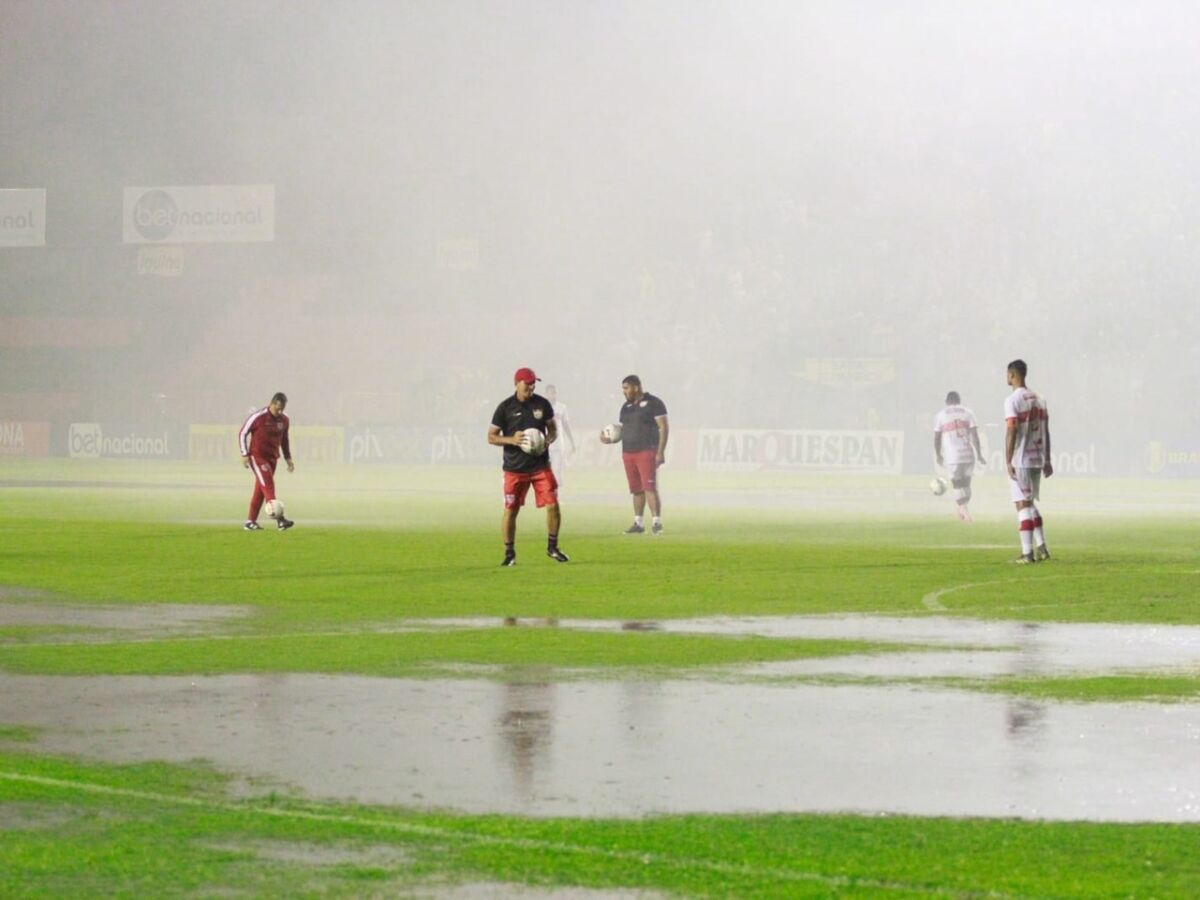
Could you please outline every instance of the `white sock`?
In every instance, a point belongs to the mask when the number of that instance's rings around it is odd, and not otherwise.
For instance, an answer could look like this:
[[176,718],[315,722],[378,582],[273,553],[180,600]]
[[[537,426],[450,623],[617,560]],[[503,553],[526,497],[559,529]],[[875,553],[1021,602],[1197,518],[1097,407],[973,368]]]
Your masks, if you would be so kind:
[[1031,523],[1034,518],[1032,508],[1023,508],[1018,512],[1019,530],[1022,552],[1024,556],[1032,553],[1033,546],[1033,533],[1032,528],[1026,528],[1026,522]]
[[634,524],[640,527],[643,526],[644,521],[644,517],[640,515],[635,515],[634,520]]
[[1040,511],[1035,507],[1031,507],[1033,521],[1036,522],[1032,533],[1035,546],[1045,546],[1045,539]]
[[661,516],[652,516],[652,523],[655,525],[661,525]]

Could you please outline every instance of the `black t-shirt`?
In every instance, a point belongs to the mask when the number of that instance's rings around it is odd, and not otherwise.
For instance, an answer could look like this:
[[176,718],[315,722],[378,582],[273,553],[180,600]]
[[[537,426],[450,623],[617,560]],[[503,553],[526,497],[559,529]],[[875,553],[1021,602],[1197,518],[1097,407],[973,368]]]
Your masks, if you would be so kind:
[[[502,401],[495,410],[491,424],[499,429],[503,436],[511,436],[530,427],[539,429],[544,435],[547,431],[547,425],[554,417],[553,407],[549,401],[535,393],[523,404],[514,394]],[[527,454],[519,446],[505,445],[503,449],[503,470],[524,473],[533,473],[550,466],[548,453],[537,455]]]
[[647,450],[657,450],[659,442],[659,431],[655,418],[667,415],[667,410],[662,400],[645,392],[639,400],[625,403],[619,412],[619,420],[622,426],[622,438],[623,452],[635,452]]

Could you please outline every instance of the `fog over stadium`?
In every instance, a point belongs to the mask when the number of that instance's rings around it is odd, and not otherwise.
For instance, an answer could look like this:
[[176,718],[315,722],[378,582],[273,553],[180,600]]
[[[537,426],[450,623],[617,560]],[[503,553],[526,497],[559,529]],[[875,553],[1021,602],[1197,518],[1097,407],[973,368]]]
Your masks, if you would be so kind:
[[1030,385],[1048,397],[1055,445],[1096,475],[1200,474],[1200,425],[1188,393],[1200,377],[1200,185],[1194,172],[1200,138],[1200,10],[1194,3],[698,2],[691,0],[345,2],[237,0],[0,0],[0,420],[76,423],[232,424],[283,389],[295,425],[439,427],[479,432],[471,452],[500,466],[483,433],[517,366],[531,365],[568,403],[581,433],[616,416],[621,377],[634,371],[669,406],[672,428],[903,431],[906,471],[929,467],[931,418],[953,388],[984,424],[1000,421],[1008,360],[1027,359]]

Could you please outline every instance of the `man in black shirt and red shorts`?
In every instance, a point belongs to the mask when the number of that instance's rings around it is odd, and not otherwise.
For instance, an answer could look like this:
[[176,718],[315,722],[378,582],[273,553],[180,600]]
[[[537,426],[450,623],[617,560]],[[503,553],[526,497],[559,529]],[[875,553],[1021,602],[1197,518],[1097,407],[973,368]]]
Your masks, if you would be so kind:
[[604,443],[622,442],[622,455],[630,491],[633,497],[634,521],[625,534],[640,534],[645,532],[644,511],[648,500],[652,517],[651,533],[657,535],[662,534],[661,502],[657,487],[656,469],[665,463],[665,454],[669,433],[667,410],[662,400],[644,391],[638,375],[629,375],[622,381],[622,390],[626,400],[620,411],[619,418],[621,429],[620,438],[612,439],[602,432],[600,440]]
[[[547,448],[558,438],[552,403],[533,392],[538,378],[531,368],[519,368],[514,375],[515,393],[501,402],[495,411],[488,434],[488,444],[503,447],[504,497],[504,511],[502,517],[502,535],[505,545],[505,555],[502,567],[514,566],[516,562],[515,545],[516,520],[530,486],[534,488],[537,507],[546,507],[548,536],[547,557],[564,564],[570,559],[557,545],[561,517],[557,496],[557,484],[550,465]],[[539,431],[545,437],[541,447],[532,446],[525,433],[530,427]]]

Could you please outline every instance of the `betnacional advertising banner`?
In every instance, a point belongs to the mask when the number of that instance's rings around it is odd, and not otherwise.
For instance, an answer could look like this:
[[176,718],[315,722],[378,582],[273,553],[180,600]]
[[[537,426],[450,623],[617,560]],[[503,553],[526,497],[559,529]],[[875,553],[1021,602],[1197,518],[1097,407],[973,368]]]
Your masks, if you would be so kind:
[[103,423],[70,423],[67,435],[67,451],[70,458],[83,459],[116,458],[162,459],[183,458],[186,449],[181,428],[173,425],[150,426]]
[[275,229],[275,185],[172,186],[168,187],[124,187],[123,242],[129,244],[240,243],[273,241]]
[[904,436],[900,431],[761,430],[710,429],[698,432],[697,467],[700,471],[828,471],[894,474],[902,473]]
[[0,247],[39,247],[45,245],[46,227],[46,191],[42,189],[0,189]]

